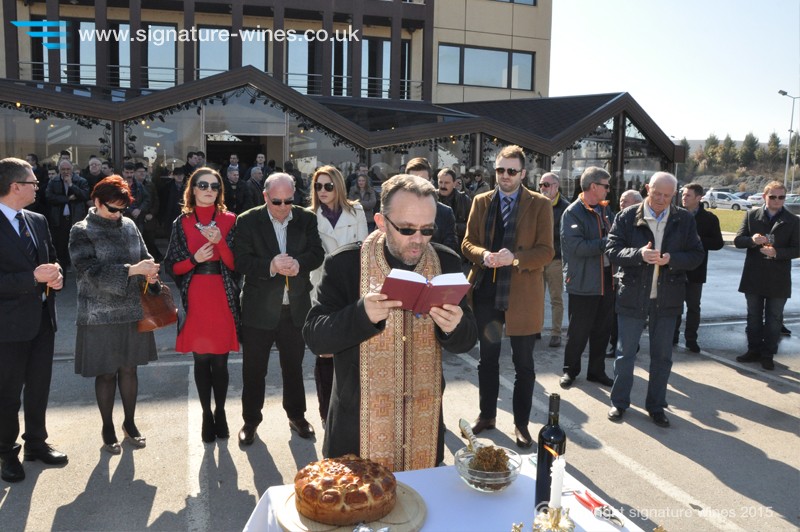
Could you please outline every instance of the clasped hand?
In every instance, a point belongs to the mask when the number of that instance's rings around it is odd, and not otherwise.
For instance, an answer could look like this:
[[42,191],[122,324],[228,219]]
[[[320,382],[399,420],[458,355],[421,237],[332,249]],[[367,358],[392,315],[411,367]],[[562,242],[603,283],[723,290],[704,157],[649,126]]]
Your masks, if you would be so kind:
[[514,259],[514,256],[512,252],[505,248],[503,248],[496,252],[489,252],[484,255],[484,263],[486,267],[495,268],[511,265]]
[[47,286],[56,290],[60,290],[63,285],[63,275],[60,268],[57,264],[41,264],[33,271],[35,279],[39,283],[45,283]]
[[282,275],[292,277],[298,275],[300,270],[299,263],[297,260],[285,253],[283,253],[275,256],[270,263],[270,271],[274,274]]
[[644,262],[661,266],[668,264],[670,260],[670,254],[666,253],[662,254],[659,249],[653,249],[653,245],[652,242],[648,242],[648,244],[640,249]]

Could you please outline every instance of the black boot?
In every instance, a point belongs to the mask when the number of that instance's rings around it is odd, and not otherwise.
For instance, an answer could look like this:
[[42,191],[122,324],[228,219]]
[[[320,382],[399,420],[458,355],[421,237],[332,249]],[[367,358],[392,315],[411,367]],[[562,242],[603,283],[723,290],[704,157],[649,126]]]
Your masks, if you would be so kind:
[[215,431],[217,437],[223,439],[227,439],[230,435],[225,412],[224,409],[217,408],[214,415]]

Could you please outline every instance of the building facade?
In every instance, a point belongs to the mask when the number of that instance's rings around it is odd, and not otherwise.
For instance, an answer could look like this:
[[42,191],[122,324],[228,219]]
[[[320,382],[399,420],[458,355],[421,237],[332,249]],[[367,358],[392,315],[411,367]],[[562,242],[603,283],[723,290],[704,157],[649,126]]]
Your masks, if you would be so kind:
[[[521,143],[531,154],[531,166],[538,171],[557,169],[570,178],[584,164],[602,164],[624,176],[634,167],[645,173],[667,168],[683,155],[627,94],[548,99],[552,0],[335,0],[119,1],[115,0],[2,0],[0,40],[5,46],[0,58],[0,155],[36,153],[45,164],[66,149],[81,167],[92,154],[114,160],[137,159],[162,170],[182,163],[187,152],[203,150],[211,163],[223,163],[231,152],[248,164],[261,152],[279,164],[290,159],[306,175],[320,164],[335,164],[347,173],[357,161],[367,161],[379,177],[394,175],[411,156],[427,156],[436,167],[453,166],[464,172],[476,166],[491,166],[496,150],[506,143]],[[560,109],[559,130],[553,130],[552,109]],[[512,120],[500,119],[513,108]],[[531,120],[539,112],[541,122]]]

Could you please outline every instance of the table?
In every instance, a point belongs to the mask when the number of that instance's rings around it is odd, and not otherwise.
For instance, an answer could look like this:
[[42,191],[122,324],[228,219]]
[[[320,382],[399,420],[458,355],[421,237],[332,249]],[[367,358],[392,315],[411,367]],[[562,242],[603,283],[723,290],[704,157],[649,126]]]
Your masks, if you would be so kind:
[[[521,473],[514,483],[504,491],[497,493],[480,493],[467,486],[459,476],[454,466],[396,473],[396,479],[415,489],[426,503],[427,516],[422,530],[449,532],[454,530],[484,532],[510,532],[513,523],[524,522],[524,531],[530,531],[534,517],[535,467],[529,459],[531,455],[524,455]],[[562,505],[570,509],[570,514],[576,525],[575,531],[599,532],[624,530],[634,532],[643,530],[619,513],[626,526],[621,529],[606,521],[596,518],[571,495],[572,490],[582,490],[586,487],[567,473],[565,477]],[[273,507],[277,501],[285,501],[287,496],[293,489],[293,485],[271,486],[260,500],[244,528],[244,532],[282,532]]]

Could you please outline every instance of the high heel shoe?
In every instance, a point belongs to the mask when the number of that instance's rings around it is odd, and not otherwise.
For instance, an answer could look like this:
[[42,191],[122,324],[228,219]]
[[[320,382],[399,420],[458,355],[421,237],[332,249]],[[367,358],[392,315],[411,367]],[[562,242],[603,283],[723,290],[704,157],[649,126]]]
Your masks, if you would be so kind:
[[114,432],[113,428],[109,431],[104,429],[102,432],[103,445],[102,449],[107,452],[113,455],[119,455],[121,452],[121,447]]
[[230,434],[224,409],[215,410],[214,418],[215,432],[217,437],[223,439],[229,438]]
[[146,447],[146,438],[140,434],[138,428],[132,423],[128,428],[123,422],[122,429],[126,440],[130,441],[133,446],[137,448],[142,448]]
[[215,441],[216,437],[215,426],[215,420],[213,415],[209,412],[203,414],[203,418],[201,432],[202,441],[206,443],[210,443]]

